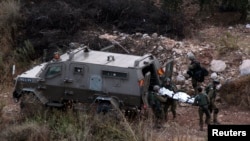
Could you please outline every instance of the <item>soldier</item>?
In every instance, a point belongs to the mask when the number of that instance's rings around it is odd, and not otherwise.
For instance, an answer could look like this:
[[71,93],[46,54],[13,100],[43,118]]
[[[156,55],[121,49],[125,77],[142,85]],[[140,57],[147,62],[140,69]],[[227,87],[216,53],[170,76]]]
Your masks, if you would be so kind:
[[156,122],[155,120],[155,125],[157,128],[161,128],[162,126],[163,112],[162,105],[162,101],[164,101],[166,100],[162,97],[161,97],[159,93],[160,87],[159,85],[155,85],[153,88],[153,92],[150,93],[149,98],[149,103],[152,108],[154,114],[156,119],[155,118]]
[[208,108],[209,104],[209,100],[208,96],[204,93],[201,91],[204,90],[200,87],[198,87],[197,90],[198,90],[198,94],[195,98],[193,105],[198,106],[199,106],[198,112],[199,114],[199,122],[200,130],[203,131],[203,116],[204,112],[206,116],[205,122],[207,125],[210,124],[210,116],[211,118],[210,113]]
[[216,98],[217,94],[217,88],[218,84],[220,84],[219,80],[216,78],[212,79],[212,82],[209,84],[208,85],[206,88],[206,92],[208,96],[210,101],[209,108],[211,114],[213,114],[213,123],[215,124],[219,124],[217,117],[217,116],[219,112],[219,110],[216,104],[215,103]]
[[195,79],[194,72],[197,68],[198,68],[200,64],[195,58],[195,57],[193,53],[189,53],[188,56],[188,58],[191,62],[188,67],[188,71],[187,72],[188,76],[185,78],[188,79],[191,77],[192,79],[192,86],[194,90],[196,96],[197,93],[197,87],[201,84]]
[[[173,117],[174,120],[176,117],[176,116],[177,100],[176,100],[171,97],[167,97],[166,102],[164,104],[164,110],[165,116],[165,120],[168,121],[168,111],[171,106],[171,110]],[[171,80],[168,78],[166,78],[165,83],[166,84],[162,86],[166,88],[166,89],[170,89],[169,90],[174,92],[174,94],[177,90],[177,88],[172,82],[171,84]]]

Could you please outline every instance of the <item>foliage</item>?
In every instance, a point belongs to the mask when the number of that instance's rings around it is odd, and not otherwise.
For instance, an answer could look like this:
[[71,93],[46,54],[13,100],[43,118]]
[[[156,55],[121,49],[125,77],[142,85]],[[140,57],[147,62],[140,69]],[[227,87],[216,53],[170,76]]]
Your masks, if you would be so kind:
[[226,54],[227,53],[231,53],[229,52],[234,51],[237,50],[239,48],[238,45],[238,37],[231,34],[232,33],[226,32],[224,36],[220,38],[217,44],[218,48],[217,48],[220,55]]
[[163,0],[163,8],[167,10],[169,12],[174,12],[172,13],[176,12],[180,12],[182,4],[183,4],[183,1],[181,0]]
[[223,10],[233,11],[238,10],[243,10],[247,9],[248,4],[248,0],[222,0],[221,5],[223,7],[220,7],[224,9]]
[[20,7],[20,2],[16,0],[3,0],[1,1],[0,2],[0,51],[1,49],[0,56],[0,75],[2,76],[0,82],[1,84],[2,82],[6,83],[10,74],[9,74],[11,66],[14,62],[12,54],[13,54],[13,48],[15,44],[15,38],[17,34],[18,30],[18,27],[21,20]]
[[18,23],[19,23],[21,19],[20,10],[20,5],[19,1],[13,0],[5,0],[0,2],[0,34],[1,36],[0,41],[1,45],[0,48],[3,50],[1,51],[6,50],[7,53],[11,48],[14,42],[15,36],[17,32],[18,28]]
[[250,76],[248,75],[246,76],[242,76],[239,78],[233,81],[225,82],[222,86],[220,90],[220,94],[221,96],[225,101],[226,102],[231,105],[239,106],[245,108],[250,108],[250,97],[249,93],[250,89],[249,86],[250,80]]
[[25,122],[19,125],[11,126],[10,126],[6,128],[6,129],[1,132],[0,131],[0,136],[1,140],[8,141],[47,141],[49,140],[48,135],[49,135],[48,128],[44,125],[40,124],[36,122]]
[[[80,141],[111,141],[109,140],[118,141],[146,141],[165,140],[169,139],[181,141],[187,140],[194,140],[198,139],[197,136],[192,136],[191,133],[187,132],[187,129],[180,130],[180,126],[176,124],[171,123],[165,128],[161,130],[157,130],[156,134],[153,127],[154,123],[154,119],[150,118],[144,119],[137,119],[133,121],[129,121],[123,116],[118,119],[111,114],[92,114],[84,112],[74,112],[70,110],[66,111],[61,111],[57,109],[52,109],[46,113],[47,114],[31,117],[23,120],[22,123],[17,123],[9,126],[2,131],[0,131],[0,138],[4,140],[25,140],[29,141],[33,140],[40,141],[59,141],[63,140]],[[176,133],[170,136],[165,135],[170,131]],[[182,132],[188,136],[179,135],[178,132]]]
[[247,18],[248,11],[247,13],[250,4],[249,1],[250,0],[222,0],[220,7],[220,10],[223,11],[237,11],[241,13],[241,15],[240,20],[241,20],[245,21]]
[[32,60],[34,59],[35,52],[34,48],[32,44],[29,40],[25,40],[27,41],[24,41],[24,46],[22,47],[17,48],[14,53],[15,55],[16,60],[17,58],[17,62],[22,63],[26,63],[24,62],[28,63]]

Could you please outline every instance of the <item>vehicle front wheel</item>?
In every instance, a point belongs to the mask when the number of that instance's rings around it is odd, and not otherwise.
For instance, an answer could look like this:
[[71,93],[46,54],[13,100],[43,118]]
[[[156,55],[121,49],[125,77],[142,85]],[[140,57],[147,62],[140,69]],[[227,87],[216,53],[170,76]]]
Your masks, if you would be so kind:
[[45,106],[36,96],[34,93],[25,92],[27,93],[23,93],[20,99],[20,105],[21,113],[24,117],[41,116],[44,112],[46,107]]

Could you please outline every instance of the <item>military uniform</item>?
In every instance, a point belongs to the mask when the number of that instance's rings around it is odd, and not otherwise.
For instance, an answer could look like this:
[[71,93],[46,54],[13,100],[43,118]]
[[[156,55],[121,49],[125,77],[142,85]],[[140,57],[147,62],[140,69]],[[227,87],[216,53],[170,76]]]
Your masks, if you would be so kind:
[[206,87],[206,91],[210,101],[209,108],[211,114],[213,114],[213,122],[214,124],[218,124],[219,123],[217,118],[219,110],[215,102],[217,93],[216,85],[219,84],[218,80],[214,81],[211,83]]
[[200,63],[198,61],[194,59],[190,59],[191,61],[191,62],[188,67],[188,71],[187,72],[190,78],[191,76],[192,80],[192,86],[195,92],[195,96],[197,93],[197,89],[200,85],[200,83],[194,78],[194,74],[193,74],[195,69],[199,66],[196,66]]
[[[200,106],[199,107],[198,111],[199,115],[199,122],[200,130],[203,130],[203,124],[204,124],[203,119],[203,115],[205,112],[206,117],[205,122],[207,125],[210,124],[210,112],[208,108],[209,104],[209,100],[208,96],[204,93],[203,92],[202,94],[202,89],[200,88],[198,88],[198,90],[199,93],[195,98],[193,106],[194,105]],[[200,89],[201,89],[200,91],[199,89]]]
[[[173,115],[174,120],[176,117],[177,102],[178,101],[170,97],[167,97],[167,99],[165,103],[164,104],[164,110],[165,116],[165,120],[168,121],[168,111],[171,106],[171,111]],[[165,88],[170,90],[171,91],[176,92],[177,90],[176,86],[169,81],[171,80],[168,80],[164,86]]]
[[149,104],[151,107],[155,116],[155,125],[158,129],[159,128],[162,126],[163,114],[162,104],[163,100],[165,102],[166,100],[158,94],[158,91],[160,88],[158,85],[156,90],[154,86],[154,91],[150,92],[149,95]]
[[154,92],[150,92],[149,95],[149,104],[151,107],[153,111],[156,118],[159,119],[160,119],[162,114],[161,103],[159,99],[158,99],[156,95],[158,95]]

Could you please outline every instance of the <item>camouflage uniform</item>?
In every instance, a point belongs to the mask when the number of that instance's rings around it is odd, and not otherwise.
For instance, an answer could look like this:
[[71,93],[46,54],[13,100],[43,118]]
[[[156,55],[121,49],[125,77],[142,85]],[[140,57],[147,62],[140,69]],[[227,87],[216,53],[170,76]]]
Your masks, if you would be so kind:
[[159,99],[156,97],[156,93],[152,92],[150,92],[149,96],[150,98],[149,103],[154,113],[154,114],[157,119],[161,118],[162,111],[161,107],[161,103]]
[[160,98],[163,98],[159,96],[158,91],[159,90],[154,90],[154,91],[149,93],[149,104],[151,107],[155,116],[155,126],[158,128],[160,128],[162,124],[160,123],[162,123],[163,115],[162,103]]
[[216,104],[215,105],[216,94],[217,96],[217,91],[216,87],[218,83],[219,85],[219,81],[217,80],[214,81],[213,79],[213,82],[209,84],[206,88],[206,92],[208,96],[210,101],[209,108],[210,111],[213,115],[213,123],[215,124],[219,124],[217,117],[219,110]]
[[201,86],[200,85],[200,83],[194,78],[193,74],[194,70],[198,67],[197,65],[199,62],[198,61],[194,59],[190,59],[191,61],[191,62],[188,67],[188,74],[190,78],[191,76],[192,80],[192,85],[195,92],[195,96],[197,93],[197,87]]
[[202,92],[202,88],[200,86],[198,89],[199,94],[195,97],[194,104],[192,105],[198,105],[199,107],[198,111],[199,115],[199,120],[200,130],[203,130],[203,124],[204,124],[203,120],[203,116],[204,112],[206,116],[205,122],[207,125],[210,124],[210,112],[208,108],[209,103],[209,99],[207,95],[206,94]]
[[[171,111],[173,115],[174,120],[176,117],[176,116],[177,100],[174,99],[170,97],[169,96],[164,104],[164,110],[165,116],[165,120],[168,121],[168,110],[171,106]],[[169,89],[169,90],[174,92],[174,94],[177,90],[176,86],[170,82],[170,79],[167,79],[166,82],[167,83],[163,86],[167,89]]]

